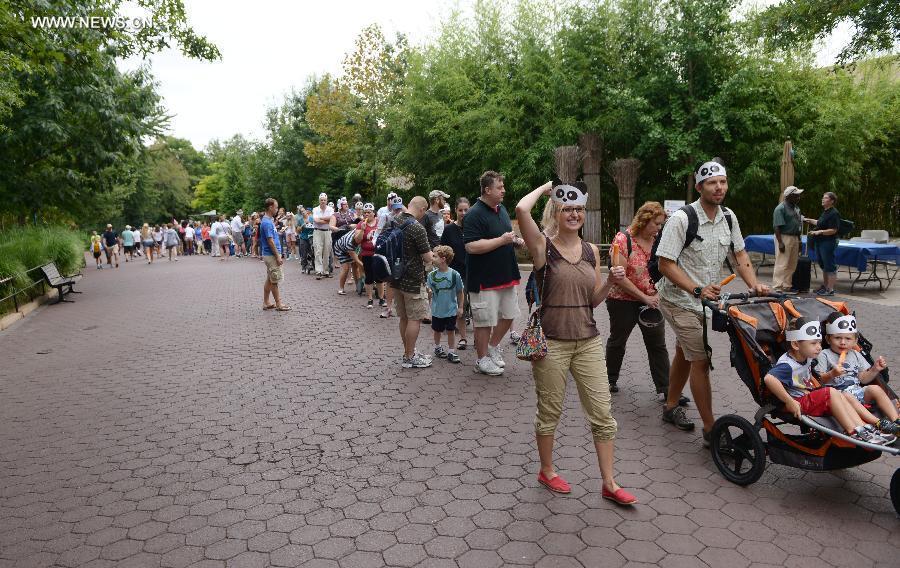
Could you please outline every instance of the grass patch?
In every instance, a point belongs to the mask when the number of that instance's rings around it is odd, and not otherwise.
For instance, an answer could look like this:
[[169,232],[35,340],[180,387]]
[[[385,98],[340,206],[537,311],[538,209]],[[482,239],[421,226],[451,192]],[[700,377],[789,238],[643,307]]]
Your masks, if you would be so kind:
[[[84,266],[84,254],[88,241],[85,234],[62,227],[16,227],[0,233],[0,281],[10,276],[12,281],[0,286],[0,298],[6,297],[16,290],[27,287],[43,279],[39,270],[28,271],[33,268],[55,261],[61,274],[70,274],[78,271]],[[34,286],[18,295],[19,304],[26,302],[43,293],[43,286]],[[14,303],[12,299],[0,302],[0,315],[14,310]]]

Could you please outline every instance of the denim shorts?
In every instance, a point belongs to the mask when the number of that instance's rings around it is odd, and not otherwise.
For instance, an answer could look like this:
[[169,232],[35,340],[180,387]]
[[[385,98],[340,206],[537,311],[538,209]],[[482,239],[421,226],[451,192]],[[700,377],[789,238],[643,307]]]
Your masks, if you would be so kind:
[[818,263],[824,273],[836,273],[837,271],[835,260],[835,253],[838,241],[836,237],[822,240],[817,240],[815,247]]

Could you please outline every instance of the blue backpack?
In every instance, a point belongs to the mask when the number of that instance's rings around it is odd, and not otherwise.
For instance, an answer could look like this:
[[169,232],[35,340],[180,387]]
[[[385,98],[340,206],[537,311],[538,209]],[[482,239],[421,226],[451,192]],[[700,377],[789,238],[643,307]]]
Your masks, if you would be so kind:
[[406,222],[392,227],[390,231],[381,233],[375,243],[375,253],[373,257],[373,274],[376,281],[381,282],[398,282],[402,277],[406,268],[406,261],[403,254],[403,230],[417,221],[409,218]]

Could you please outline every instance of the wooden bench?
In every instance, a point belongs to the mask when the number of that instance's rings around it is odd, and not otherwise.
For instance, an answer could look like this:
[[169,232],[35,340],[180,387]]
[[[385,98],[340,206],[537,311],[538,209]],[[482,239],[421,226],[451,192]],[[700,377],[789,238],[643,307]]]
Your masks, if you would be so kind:
[[58,299],[56,303],[63,302],[72,302],[71,300],[67,300],[63,297],[68,293],[82,293],[73,289],[74,284],[81,279],[81,273],[70,276],[65,276],[61,275],[55,263],[52,262],[41,266],[42,275],[49,286],[58,290]]

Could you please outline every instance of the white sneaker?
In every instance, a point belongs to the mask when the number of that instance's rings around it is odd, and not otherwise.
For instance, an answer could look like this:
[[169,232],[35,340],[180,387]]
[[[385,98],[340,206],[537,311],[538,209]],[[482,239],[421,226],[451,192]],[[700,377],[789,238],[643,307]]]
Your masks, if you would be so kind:
[[480,373],[492,376],[497,376],[502,375],[503,369],[498,366],[490,356],[486,356],[477,360],[475,365],[476,371],[480,372]]
[[426,358],[420,353],[414,353],[413,357],[407,359],[404,354],[400,365],[404,368],[426,368],[431,366],[432,361]]
[[499,346],[495,347],[488,345],[488,355],[495,365],[501,369],[505,368],[505,362],[502,357],[503,350]]

